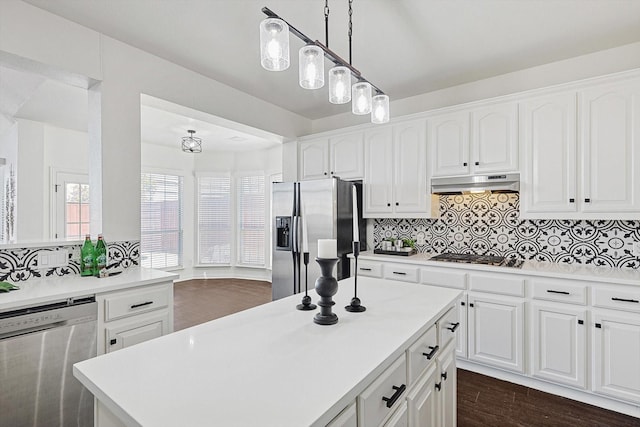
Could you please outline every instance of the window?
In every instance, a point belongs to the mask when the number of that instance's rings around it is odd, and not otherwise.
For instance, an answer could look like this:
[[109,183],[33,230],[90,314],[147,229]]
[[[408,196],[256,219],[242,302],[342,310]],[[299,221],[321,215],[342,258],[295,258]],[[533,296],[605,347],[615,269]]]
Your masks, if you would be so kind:
[[258,266],[265,266],[265,179],[264,175],[259,175],[255,176],[243,176],[238,179],[238,207],[239,211],[238,220],[238,263],[243,265]]
[[183,180],[181,176],[150,173],[142,173],[141,178],[141,266],[155,268],[163,268],[182,266],[183,240],[182,217]]
[[231,238],[232,234],[231,213],[231,181],[229,175],[220,175],[218,176],[202,176],[198,178],[198,263],[204,265],[218,264],[227,265],[231,264]]
[[79,183],[65,182],[65,192],[64,190],[65,200],[65,237],[74,240],[79,240],[83,239],[85,235],[89,234],[90,230],[89,184]]

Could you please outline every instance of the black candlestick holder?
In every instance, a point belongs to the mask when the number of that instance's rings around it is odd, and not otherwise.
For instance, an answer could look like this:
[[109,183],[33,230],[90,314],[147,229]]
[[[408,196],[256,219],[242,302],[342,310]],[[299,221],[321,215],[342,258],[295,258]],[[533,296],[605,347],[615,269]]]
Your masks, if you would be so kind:
[[299,303],[296,307],[298,310],[307,311],[314,310],[318,307],[316,305],[311,303],[311,298],[308,294],[308,273],[309,253],[304,251],[303,256],[303,260],[305,267],[305,294],[300,305]]
[[320,298],[318,305],[321,311],[314,316],[314,322],[321,325],[332,325],[338,323],[338,318],[336,314],[332,312],[332,307],[335,303],[332,298],[338,292],[338,283],[336,278],[332,276],[334,267],[340,258],[316,258],[316,261],[320,266],[322,276],[316,279],[315,285],[315,289]]
[[357,297],[358,261],[359,252],[360,252],[359,242],[353,242],[353,254],[355,262],[354,263],[355,270],[354,273],[354,296],[351,300],[350,304],[345,307],[346,311],[355,313],[362,312],[366,311],[366,307],[361,305],[361,300]]

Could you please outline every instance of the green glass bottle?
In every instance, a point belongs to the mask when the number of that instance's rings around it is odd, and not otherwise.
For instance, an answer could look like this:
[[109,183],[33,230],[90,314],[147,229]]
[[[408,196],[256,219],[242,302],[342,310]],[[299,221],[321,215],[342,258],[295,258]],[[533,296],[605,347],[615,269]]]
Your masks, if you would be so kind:
[[102,277],[102,276],[106,275],[106,271],[108,262],[108,255],[107,246],[102,234],[99,234],[95,249],[96,270],[96,274]]
[[95,255],[94,245],[91,241],[90,235],[87,234],[83,245],[81,249],[81,276],[90,276],[94,275]]

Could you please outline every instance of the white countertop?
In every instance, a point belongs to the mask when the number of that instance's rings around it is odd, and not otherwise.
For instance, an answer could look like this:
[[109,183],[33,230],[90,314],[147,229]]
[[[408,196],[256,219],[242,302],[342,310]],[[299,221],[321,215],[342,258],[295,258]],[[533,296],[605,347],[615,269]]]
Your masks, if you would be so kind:
[[402,263],[433,267],[489,272],[517,274],[533,276],[539,276],[607,283],[612,284],[633,285],[640,286],[640,270],[625,268],[620,268],[534,261],[525,261],[521,268],[517,268],[438,261],[430,261],[429,258],[436,254],[420,253],[410,256],[383,255],[375,254],[370,250],[359,255],[359,260],[378,261]]
[[[318,310],[302,312],[295,309],[302,296],[296,295],[85,361],[74,365],[74,375],[108,408],[129,426],[159,427],[170,426],[295,426],[324,425],[353,399],[451,306],[461,292],[455,290],[362,277],[358,281],[358,294],[367,310],[363,313],[349,313],[344,310],[353,293],[353,279],[341,280],[334,310],[340,321],[334,326],[315,325],[312,319]],[[310,291],[314,301],[318,299],[314,291]]]
[[21,290],[0,293],[0,312],[17,309],[28,306],[56,301],[71,298],[124,289],[129,287],[149,284],[164,281],[171,281],[177,279],[178,275],[162,271],[138,267],[123,269],[121,274],[106,278],[88,277],[83,277],[79,275],[71,275],[41,278],[15,283]]

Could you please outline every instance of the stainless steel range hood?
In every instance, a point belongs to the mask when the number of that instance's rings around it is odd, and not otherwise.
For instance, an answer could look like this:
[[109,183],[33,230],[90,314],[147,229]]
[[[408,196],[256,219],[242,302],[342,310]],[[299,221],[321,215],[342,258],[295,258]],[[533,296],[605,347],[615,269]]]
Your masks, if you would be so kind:
[[506,174],[501,174],[479,175],[456,177],[431,178],[431,190],[432,194],[464,194],[488,191],[495,192],[518,192],[520,187],[519,182],[519,173],[510,173]]

